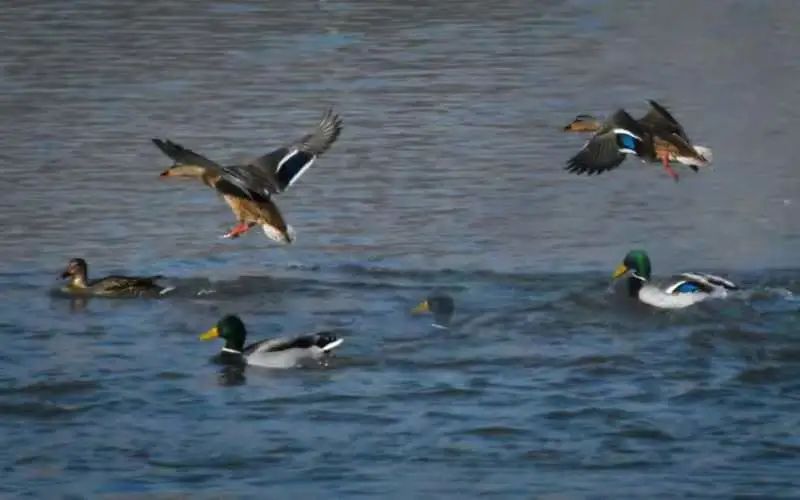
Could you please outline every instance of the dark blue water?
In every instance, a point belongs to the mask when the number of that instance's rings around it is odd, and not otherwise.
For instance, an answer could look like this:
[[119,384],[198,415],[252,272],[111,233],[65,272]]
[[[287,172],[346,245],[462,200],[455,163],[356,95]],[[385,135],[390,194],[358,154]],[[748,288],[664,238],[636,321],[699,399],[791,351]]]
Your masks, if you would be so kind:
[[[800,179],[793,156],[800,105],[799,8],[792,2],[645,3],[641,2],[429,3],[359,2],[114,3],[80,2],[7,5],[0,11],[0,300],[0,460],[3,496],[43,497],[316,497],[461,498],[481,495],[517,498],[799,496],[800,342],[799,332]],[[253,157],[304,133],[331,104],[346,120],[342,137],[278,203],[299,237],[290,247],[277,247],[255,232],[233,242],[217,238],[235,223],[225,204],[201,185],[161,181],[157,175],[169,163],[148,141],[165,136],[222,161]],[[696,142],[714,148],[714,167],[673,184],[659,168],[628,162],[614,172],[590,178],[571,176],[561,165],[583,142],[559,130],[579,112],[602,114],[622,105],[641,115],[648,97],[668,104]],[[226,313],[241,314],[254,339],[332,328],[346,340],[327,367],[277,371],[248,369],[242,377],[209,362],[220,346],[196,338]],[[688,269],[721,273],[743,286],[731,298],[672,313],[625,308],[608,294],[609,273],[631,247],[647,247],[657,276]],[[52,291],[67,260],[81,256],[94,274],[165,274],[177,290],[160,300],[72,300]],[[457,300],[453,328],[440,331],[408,311],[435,288]]]

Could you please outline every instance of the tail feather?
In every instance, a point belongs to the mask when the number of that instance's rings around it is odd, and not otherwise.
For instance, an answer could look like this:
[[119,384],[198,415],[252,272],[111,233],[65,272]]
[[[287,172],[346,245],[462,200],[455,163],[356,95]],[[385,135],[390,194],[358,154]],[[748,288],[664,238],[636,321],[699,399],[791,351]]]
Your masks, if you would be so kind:
[[702,156],[706,161],[706,165],[710,164],[713,160],[713,151],[709,147],[695,145],[694,148],[698,155]]
[[324,343],[321,347],[322,351],[328,352],[334,349],[343,343],[344,339],[333,337],[329,337],[325,339]]
[[291,225],[286,225],[286,231],[282,231],[275,227],[269,224],[262,224],[261,227],[265,234],[268,238],[281,244],[291,244],[296,238],[296,233],[294,229]]

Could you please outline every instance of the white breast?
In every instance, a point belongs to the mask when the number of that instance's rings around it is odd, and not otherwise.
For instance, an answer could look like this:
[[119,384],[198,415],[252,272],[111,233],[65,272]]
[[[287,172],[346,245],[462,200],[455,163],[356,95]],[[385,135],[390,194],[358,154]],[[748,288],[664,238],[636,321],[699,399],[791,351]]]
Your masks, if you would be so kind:
[[295,348],[278,351],[266,352],[262,350],[254,352],[246,357],[247,364],[260,367],[285,369],[295,367],[303,362],[319,360],[324,356],[325,352],[317,346],[306,348]]
[[650,285],[646,285],[640,289],[638,294],[640,301],[652,306],[665,309],[677,309],[684,308],[704,300],[710,296],[704,293],[669,294],[654,286]]

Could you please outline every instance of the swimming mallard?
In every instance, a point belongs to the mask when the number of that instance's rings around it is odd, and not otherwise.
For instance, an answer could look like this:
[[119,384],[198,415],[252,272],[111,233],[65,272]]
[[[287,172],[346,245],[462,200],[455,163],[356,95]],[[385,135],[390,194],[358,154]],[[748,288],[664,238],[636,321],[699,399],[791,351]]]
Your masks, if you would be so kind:
[[222,237],[235,238],[245,233],[255,225],[260,225],[269,239],[282,243],[290,243],[294,238],[294,231],[285,221],[278,207],[271,199],[271,195],[281,193],[294,184],[319,155],[323,154],[339,136],[342,125],[342,119],[330,109],[322,117],[320,122],[311,133],[288,145],[275,150],[243,165],[233,165],[224,167],[205,157],[168,140],[153,139],[154,144],[175,162],[173,166],[161,173],[161,177],[184,177],[200,179],[204,184],[217,190],[231,208],[239,223]]
[[434,293],[429,296],[411,311],[413,314],[432,313],[434,322],[431,325],[437,328],[446,329],[450,327],[452,318],[454,314],[454,300],[448,295],[441,293]]
[[648,161],[660,161],[669,175],[678,181],[678,174],[670,167],[670,162],[677,162],[686,165],[694,171],[710,164],[712,153],[710,149],[702,146],[693,146],[681,124],[662,106],[654,100],[649,100],[651,108],[645,116],[638,120],[633,120],[627,112],[619,110],[606,121],[602,122],[590,115],[580,114],[572,122],[564,127],[564,131],[583,132],[596,132],[578,154],[568,161],[567,170],[579,174],[585,173],[596,174],[615,168],[624,160],[626,154],[634,154]]
[[291,338],[279,338],[261,341],[245,346],[245,341],[247,334],[245,326],[241,319],[235,315],[226,315],[216,325],[200,336],[202,340],[221,338],[225,340],[225,344],[216,361],[228,364],[244,364],[270,368],[290,368],[307,361],[320,361],[324,358],[344,341],[327,332],[318,332],[313,334]]
[[72,258],[61,275],[62,279],[69,278],[69,283],[61,290],[68,293],[78,295],[115,296],[121,297],[126,296],[157,295],[165,293],[173,289],[162,287],[154,282],[162,276],[139,277],[117,276],[109,276],[95,280],[88,280],[88,267],[86,261],[80,258]]
[[649,258],[646,252],[642,250],[630,250],[623,261],[616,269],[613,275],[613,280],[625,276],[626,293],[629,297],[637,299],[641,302],[658,308],[673,309],[686,307],[709,298],[725,298],[728,291],[739,289],[734,283],[718,276],[702,273],[683,273],[666,280],[655,282],[651,281],[651,266]]

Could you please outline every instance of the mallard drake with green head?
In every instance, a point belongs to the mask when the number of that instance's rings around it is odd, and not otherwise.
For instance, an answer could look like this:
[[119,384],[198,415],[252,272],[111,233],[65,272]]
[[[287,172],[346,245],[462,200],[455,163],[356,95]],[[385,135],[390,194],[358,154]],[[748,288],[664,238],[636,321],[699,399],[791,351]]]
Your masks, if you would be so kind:
[[711,274],[686,272],[664,280],[656,281],[651,281],[651,264],[647,253],[642,250],[631,250],[625,257],[623,263],[616,268],[612,278],[624,284],[623,293],[630,297],[650,306],[665,309],[673,309],[684,308],[710,298],[725,298],[730,291],[739,289],[735,284],[723,278]]
[[579,153],[568,161],[567,170],[579,174],[598,174],[617,167],[621,164],[627,154],[634,154],[646,161],[661,162],[668,174],[676,181],[680,178],[669,163],[676,162],[687,166],[697,173],[699,167],[708,166],[712,159],[712,151],[705,146],[693,146],[681,124],[662,106],[654,100],[649,100],[651,108],[645,116],[638,120],[633,120],[627,112],[619,110],[603,123],[592,115],[580,114],[563,130],[574,132],[594,132],[593,136]]
[[85,260],[80,258],[72,258],[61,275],[61,279],[69,279],[68,284],[61,289],[65,292],[76,295],[88,295],[112,297],[155,295],[163,294],[173,289],[172,287],[162,287],[155,282],[162,276],[137,277],[121,276],[109,276],[94,280],[88,279],[88,266]]
[[411,310],[412,314],[421,314],[430,313],[433,317],[433,321],[432,326],[436,328],[445,329],[449,329],[455,311],[454,300],[450,296],[443,293],[433,293]]
[[205,157],[169,140],[153,139],[153,143],[175,163],[161,174],[162,177],[178,177],[199,179],[206,185],[215,189],[228,204],[239,223],[222,237],[235,238],[243,234],[256,225],[261,226],[267,237],[280,243],[291,243],[294,238],[293,229],[286,222],[278,207],[272,200],[272,195],[282,193],[294,184],[319,156],[329,149],[339,136],[342,126],[342,119],[329,108],[312,132],[289,144],[242,165],[223,166]]
[[343,340],[327,332],[318,332],[313,334],[295,337],[279,338],[261,341],[245,346],[247,332],[244,323],[237,315],[228,315],[219,320],[216,325],[201,335],[200,340],[209,340],[220,338],[225,340],[224,346],[215,360],[225,364],[243,364],[271,368],[291,368],[310,361],[319,362],[329,355],[332,350],[342,344]]

